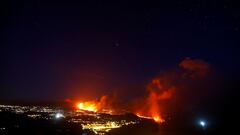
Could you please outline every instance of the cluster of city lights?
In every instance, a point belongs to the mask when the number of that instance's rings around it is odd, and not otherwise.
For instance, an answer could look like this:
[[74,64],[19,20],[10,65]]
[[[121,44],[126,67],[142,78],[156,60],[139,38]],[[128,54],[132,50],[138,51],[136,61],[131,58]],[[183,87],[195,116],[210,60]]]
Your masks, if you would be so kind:
[[[0,112],[5,111],[15,112],[17,114],[21,113],[25,113],[29,118],[37,119],[56,120],[65,119],[70,123],[76,123],[82,126],[83,129],[87,129],[92,131],[97,134],[104,134],[115,128],[119,128],[125,125],[136,124],[140,123],[141,118],[148,119],[153,119],[157,122],[159,123],[163,122],[161,118],[159,117],[147,117],[139,115],[137,115],[140,119],[132,120],[125,120],[127,119],[120,120],[114,119],[113,115],[104,115],[95,111],[94,106],[81,104],[79,104],[79,109],[77,110],[65,111],[61,109],[52,107],[46,107],[48,106],[43,107],[39,106],[24,106],[4,105],[0,105]],[[206,120],[202,119],[198,121],[198,125],[205,131],[207,126],[209,125]],[[5,128],[1,126],[0,130],[5,130]]]
[[121,127],[124,125],[136,124],[139,121],[121,120],[115,120],[111,117],[102,114],[95,111],[95,107],[91,104],[85,104],[87,103],[83,104],[78,104],[78,110],[70,110],[68,111],[57,108],[45,106],[46,107],[36,106],[24,106],[4,105],[0,105],[0,111],[6,111],[13,112],[17,114],[22,113],[20,114],[24,113],[30,118],[36,119],[57,120],[65,119],[70,123],[76,123],[82,126],[83,129],[87,129],[92,131],[97,134],[104,134],[112,129]]
[[0,105],[0,111],[5,111],[14,112],[18,114],[20,113],[31,112],[47,113],[56,113],[60,111],[60,109],[58,108],[46,106],[25,106],[9,105]]
[[115,128],[119,128],[123,125],[118,124],[115,122],[109,122],[105,123],[97,123],[85,124],[81,124],[84,130],[85,129],[89,129],[93,131],[94,133],[99,134],[103,134],[110,131],[110,130]]

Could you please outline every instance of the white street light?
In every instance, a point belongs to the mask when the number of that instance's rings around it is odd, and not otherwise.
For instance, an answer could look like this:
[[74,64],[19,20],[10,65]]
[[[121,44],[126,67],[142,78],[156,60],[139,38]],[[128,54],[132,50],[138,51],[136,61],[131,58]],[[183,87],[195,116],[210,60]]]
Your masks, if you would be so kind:
[[205,127],[206,126],[206,122],[201,120],[199,123],[202,127]]
[[201,120],[197,123],[202,127],[203,131],[203,134],[206,135],[207,134],[206,131],[207,122],[203,120]]
[[56,120],[57,119],[64,117],[64,115],[60,113],[57,113],[55,116]]

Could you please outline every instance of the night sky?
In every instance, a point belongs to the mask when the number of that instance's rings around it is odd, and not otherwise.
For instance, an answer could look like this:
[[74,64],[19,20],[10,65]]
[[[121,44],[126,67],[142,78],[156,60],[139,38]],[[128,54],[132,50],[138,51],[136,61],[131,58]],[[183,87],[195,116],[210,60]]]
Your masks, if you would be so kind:
[[1,2],[1,69],[0,100],[7,100],[43,101],[62,100],[66,98],[96,98],[106,94],[118,93],[126,98],[137,97],[143,92],[147,83],[153,78],[159,74],[176,68],[180,62],[186,58],[199,59],[203,60],[210,64],[213,69],[216,78],[221,77],[225,80],[226,89],[219,95],[228,95],[227,99],[231,99],[231,96],[239,93],[234,83],[238,82],[239,70],[239,50],[237,46],[240,42],[240,8],[239,4],[235,2],[215,0],[194,0],[190,1],[180,0],[170,0],[156,3],[135,1],[129,2],[105,2],[100,0],[96,1],[75,2],[69,1],[56,1],[32,0],[20,1],[13,1]]

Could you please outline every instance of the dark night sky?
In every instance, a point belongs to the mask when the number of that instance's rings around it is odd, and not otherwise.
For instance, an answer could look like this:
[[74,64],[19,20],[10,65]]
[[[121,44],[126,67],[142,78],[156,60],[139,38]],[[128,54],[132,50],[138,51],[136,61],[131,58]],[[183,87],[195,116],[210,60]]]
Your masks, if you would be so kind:
[[115,92],[128,91],[131,97],[139,94],[132,89],[144,89],[145,84],[159,73],[167,70],[176,67],[180,61],[187,57],[201,59],[213,65],[214,69],[217,73],[236,81],[239,71],[239,53],[238,49],[240,32],[240,11],[239,4],[234,2],[214,0],[205,0],[187,1],[177,0],[157,3],[151,2],[141,2],[137,1],[129,3],[121,2],[114,2],[110,3],[101,1],[91,1],[83,3],[79,2],[61,1],[45,1],[41,0],[27,1],[19,1],[15,0],[1,3],[1,84],[0,99],[15,100],[27,100],[31,101],[40,100],[61,100],[66,98],[91,97],[97,97],[100,95]]

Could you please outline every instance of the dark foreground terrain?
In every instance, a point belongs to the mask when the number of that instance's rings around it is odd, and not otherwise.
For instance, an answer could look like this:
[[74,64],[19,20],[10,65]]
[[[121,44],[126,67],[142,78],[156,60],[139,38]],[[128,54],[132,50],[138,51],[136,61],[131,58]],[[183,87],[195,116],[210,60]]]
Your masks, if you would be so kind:
[[[55,120],[51,119],[50,120],[42,119],[33,119],[28,117],[24,114],[17,114],[9,112],[0,112],[0,135],[14,135],[18,134],[29,135],[94,135],[95,133],[90,130],[83,130],[81,125],[67,122],[66,120],[62,119]],[[215,131],[217,130],[209,129],[204,130],[196,125],[193,124],[191,120],[181,117],[174,120],[170,120],[160,125],[151,120],[144,120],[137,124],[132,125],[124,126],[120,128],[113,129],[106,133],[106,135],[128,135],[132,134],[143,135],[195,135],[222,134]]]

